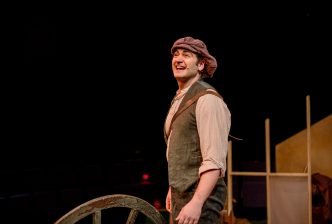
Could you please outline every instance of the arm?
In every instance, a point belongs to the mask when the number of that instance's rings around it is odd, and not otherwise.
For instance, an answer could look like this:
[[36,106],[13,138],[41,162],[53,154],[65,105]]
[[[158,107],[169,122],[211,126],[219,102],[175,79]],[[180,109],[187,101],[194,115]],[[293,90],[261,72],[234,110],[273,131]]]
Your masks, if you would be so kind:
[[204,203],[209,196],[213,189],[217,181],[220,176],[220,170],[209,170],[201,175],[201,177],[193,198],[189,201],[189,203],[184,206],[176,219],[177,220],[179,224],[185,223],[185,219],[190,219],[189,223],[197,223],[201,214],[201,210],[203,206]]
[[177,218],[179,224],[184,223],[185,219],[190,219],[191,222],[197,223],[201,214],[202,207],[214,188],[219,177],[224,176],[226,168],[226,161],[228,142],[228,136],[230,128],[230,113],[226,105],[223,100],[211,94],[208,94],[203,96],[197,101],[196,112],[197,128],[199,132],[203,161],[199,170],[200,180],[193,197],[187,205],[183,207]]
[[171,187],[169,187],[168,192],[166,198],[166,210],[171,213],[172,209],[171,211]]

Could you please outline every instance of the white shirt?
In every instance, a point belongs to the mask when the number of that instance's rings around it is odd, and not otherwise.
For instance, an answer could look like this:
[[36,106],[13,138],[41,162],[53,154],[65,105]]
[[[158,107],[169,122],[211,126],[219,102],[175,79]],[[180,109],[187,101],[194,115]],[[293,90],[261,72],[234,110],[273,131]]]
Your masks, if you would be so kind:
[[[220,98],[212,94],[205,94],[198,99],[196,107],[196,119],[198,132],[200,139],[200,146],[203,160],[199,169],[199,175],[206,171],[214,169],[221,169],[221,176],[225,176],[226,166],[226,162],[228,143],[228,139],[231,123],[231,114],[225,102]],[[166,132],[169,137],[167,147],[166,156],[168,161],[169,142],[172,132],[170,134],[170,123],[173,116],[176,112],[186,92],[188,91],[189,87],[177,92],[177,96],[174,99],[166,119],[165,124]]]

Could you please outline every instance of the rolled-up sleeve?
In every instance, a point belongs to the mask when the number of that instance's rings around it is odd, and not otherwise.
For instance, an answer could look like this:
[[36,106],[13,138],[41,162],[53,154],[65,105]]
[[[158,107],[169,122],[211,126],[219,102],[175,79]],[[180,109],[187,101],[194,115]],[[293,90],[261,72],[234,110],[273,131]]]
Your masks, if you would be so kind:
[[231,125],[231,114],[225,102],[220,98],[211,94],[207,94],[199,98],[196,108],[196,118],[198,131],[200,138],[200,144],[202,155],[203,160],[201,165],[199,169],[199,175],[209,170],[220,169],[221,171],[221,176],[225,176],[226,166],[226,162],[228,143],[228,137]]

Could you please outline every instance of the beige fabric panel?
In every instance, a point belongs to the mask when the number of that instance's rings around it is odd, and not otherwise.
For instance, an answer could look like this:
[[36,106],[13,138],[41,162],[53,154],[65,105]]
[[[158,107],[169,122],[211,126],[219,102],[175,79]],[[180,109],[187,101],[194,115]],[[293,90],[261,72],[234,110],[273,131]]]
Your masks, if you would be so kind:
[[[332,114],[312,125],[311,132],[311,159],[312,173],[319,173],[327,176],[332,177]],[[295,172],[300,173],[305,171],[307,163],[307,142],[306,129],[276,145],[276,172]]]
[[307,177],[296,177],[274,176],[270,176],[270,185],[271,195],[270,193],[271,224],[289,223],[294,224],[308,224],[309,221],[308,216],[308,192]]

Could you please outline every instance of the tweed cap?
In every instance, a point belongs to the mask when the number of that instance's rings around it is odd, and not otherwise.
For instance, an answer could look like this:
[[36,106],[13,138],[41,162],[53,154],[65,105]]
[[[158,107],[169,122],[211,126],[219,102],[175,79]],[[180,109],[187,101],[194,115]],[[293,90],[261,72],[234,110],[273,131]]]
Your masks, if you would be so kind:
[[195,38],[189,36],[187,37],[181,38],[175,41],[171,49],[171,53],[173,54],[177,48],[185,49],[202,56],[204,61],[205,61],[205,67],[203,71],[204,74],[211,78],[217,68],[217,62],[215,58],[211,55],[210,55],[204,42],[198,39],[193,39]]

